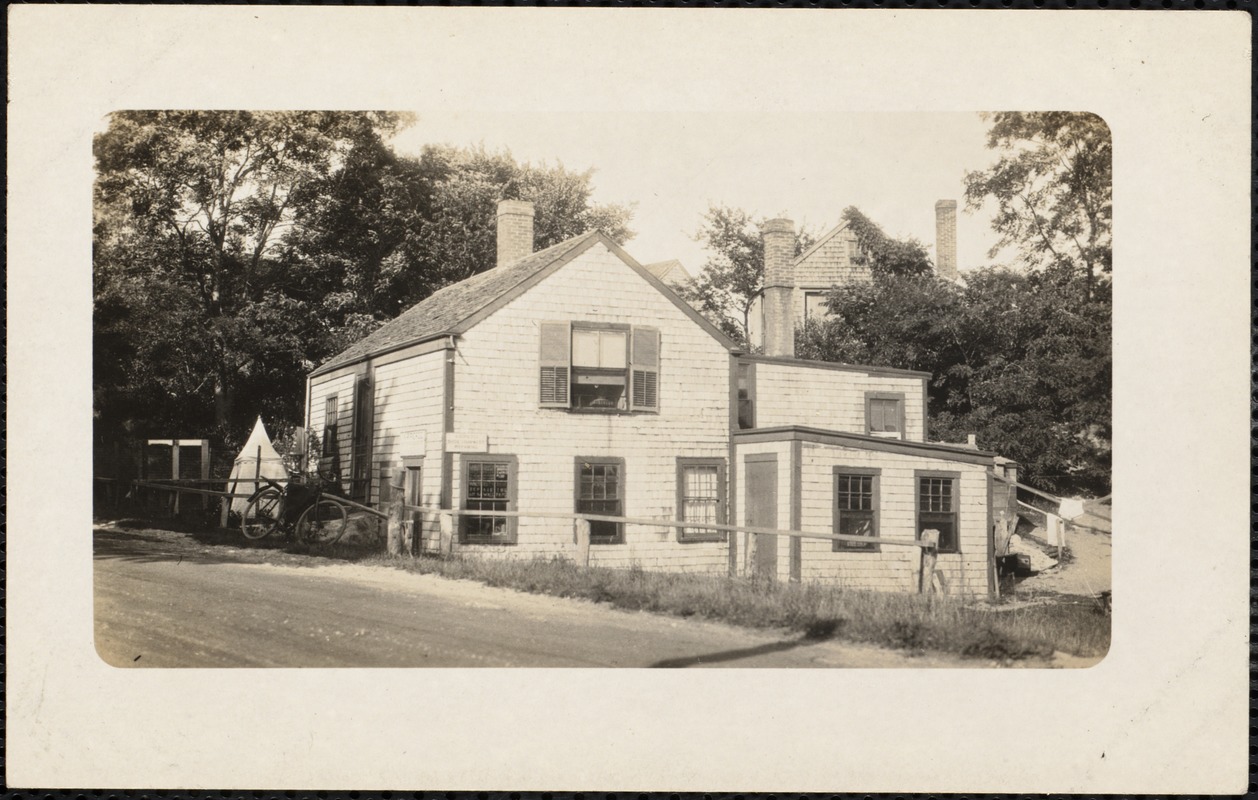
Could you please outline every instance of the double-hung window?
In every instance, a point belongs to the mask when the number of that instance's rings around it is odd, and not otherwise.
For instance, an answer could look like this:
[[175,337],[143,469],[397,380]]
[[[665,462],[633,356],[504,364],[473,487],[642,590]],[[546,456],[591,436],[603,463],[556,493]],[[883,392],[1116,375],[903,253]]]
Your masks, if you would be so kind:
[[918,539],[924,530],[933,529],[939,531],[939,541],[938,552],[943,553],[959,553],[958,511],[959,505],[957,487],[959,473],[918,471],[915,475],[917,483],[917,525]]
[[[878,534],[879,470],[835,466],[834,471],[834,533],[843,535],[876,538]],[[875,541],[866,542],[843,540],[835,540],[833,546],[834,551],[857,551],[876,552],[880,549]]]
[[866,431],[869,435],[887,438],[904,438],[905,422],[905,399],[902,393],[866,392]]
[[[576,513],[608,516],[624,516],[624,460],[617,458],[589,458],[577,457],[575,472],[575,509]],[[615,544],[624,542],[624,523],[592,519],[590,523],[591,544]]]
[[569,408],[577,411],[611,413],[631,411],[657,411],[659,403],[659,331],[653,328],[621,324],[578,322],[544,322],[540,324],[539,381],[539,406],[546,408]]
[[[463,507],[465,511],[515,511],[517,492],[517,461],[513,455],[466,455],[462,462]],[[468,544],[513,544],[516,540],[516,519],[497,516],[462,514],[460,526],[461,541]]]
[[[725,463],[723,459],[678,457],[677,462],[677,521],[724,524],[726,520]],[[708,541],[724,541],[724,532],[709,528],[691,528],[677,528],[679,541],[685,542]]]

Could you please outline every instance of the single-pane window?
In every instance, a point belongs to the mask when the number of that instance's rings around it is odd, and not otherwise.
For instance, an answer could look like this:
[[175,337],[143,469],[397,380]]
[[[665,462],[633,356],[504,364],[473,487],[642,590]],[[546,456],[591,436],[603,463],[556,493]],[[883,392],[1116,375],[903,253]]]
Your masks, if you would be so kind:
[[[725,523],[724,496],[724,462],[720,460],[678,459],[678,520],[721,524]],[[711,528],[679,528],[679,540],[686,541],[720,539],[724,537],[724,533]]]
[[956,479],[951,477],[921,476],[918,480],[918,495],[917,499],[918,519],[918,536],[923,531],[930,529],[939,530],[939,553],[954,553],[959,551],[956,493],[955,488]]
[[[835,533],[846,535],[873,538],[877,536],[877,475],[864,473],[856,474],[835,471]],[[878,551],[877,542],[836,541],[833,549],[837,551]]]
[[[464,509],[471,511],[509,511],[515,497],[515,491],[513,471],[508,460],[487,460],[473,459],[464,463]],[[469,515],[462,515],[461,531],[465,542],[476,543],[503,543],[511,541],[514,528],[513,520],[504,517]]]
[[[579,460],[577,469],[576,506],[577,513],[611,516],[624,516],[623,509],[624,488],[623,483],[623,465],[619,460],[613,461]],[[623,541],[623,523],[595,520],[590,523],[591,543],[618,543]]]

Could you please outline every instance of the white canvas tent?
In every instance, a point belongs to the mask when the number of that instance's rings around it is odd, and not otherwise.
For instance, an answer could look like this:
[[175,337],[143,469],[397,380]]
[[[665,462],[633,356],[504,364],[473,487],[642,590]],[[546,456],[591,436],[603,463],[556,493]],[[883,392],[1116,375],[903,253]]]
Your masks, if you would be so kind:
[[265,486],[265,482],[256,481],[258,477],[270,478],[280,483],[286,483],[288,475],[281,458],[273,446],[260,416],[247,441],[236,458],[230,475],[229,490],[236,495],[245,495],[234,497],[231,504],[231,512],[244,513],[248,502],[248,498],[260,485]]

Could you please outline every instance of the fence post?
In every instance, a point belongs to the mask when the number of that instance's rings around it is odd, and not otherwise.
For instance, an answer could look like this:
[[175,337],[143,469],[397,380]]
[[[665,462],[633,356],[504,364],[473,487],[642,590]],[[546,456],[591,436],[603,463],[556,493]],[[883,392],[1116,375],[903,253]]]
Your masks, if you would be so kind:
[[[387,545],[389,554],[393,556],[414,555],[403,523],[405,499],[403,489],[404,474],[395,469],[390,476],[388,487],[389,498],[386,509],[387,513]],[[381,486],[382,493],[386,487]]]
[[578,519],[576,522],[577,546],[577,562],[580,566],[589,567],[590,545],[590,521],[586,519]]
[[451,554],[452,550],[454,523],[453,514],[445,512],[439,515],[440,536],[439,545],[439,551],[443,554],[447,555]]
[[180,514],[180,501],[181,497],[178,487],[180,464],[179,451],[180,445],[178,439],[172,439],[171,452],[171,462],[172,478],[175,482],[175,489],[173,493],[173,516],[178,518]]
[[920,537],[923,544],[921,551],[921,572],[919,582],[919,593],[933,593],[933,584],[939,538],[939,531],[934,529],[927,529],[922,532]]

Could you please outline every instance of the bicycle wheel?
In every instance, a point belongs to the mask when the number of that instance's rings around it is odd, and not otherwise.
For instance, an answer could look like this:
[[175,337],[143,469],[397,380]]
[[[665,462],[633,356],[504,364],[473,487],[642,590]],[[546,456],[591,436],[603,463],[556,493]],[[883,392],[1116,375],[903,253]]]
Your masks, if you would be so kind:
[[330,544],[340,539],[347,527],[348,517],[345,506],[333,500],[321,499],[316,503],[307,508],[298,520],[296,531],[299,540],[320,544]]
[[282,495],[276,488],[268,487],[261,490],[252,497],[241,519],[241,526],[245,537],[254,540],[263,538],[274,531],[279,526]]

